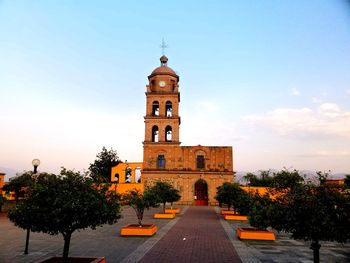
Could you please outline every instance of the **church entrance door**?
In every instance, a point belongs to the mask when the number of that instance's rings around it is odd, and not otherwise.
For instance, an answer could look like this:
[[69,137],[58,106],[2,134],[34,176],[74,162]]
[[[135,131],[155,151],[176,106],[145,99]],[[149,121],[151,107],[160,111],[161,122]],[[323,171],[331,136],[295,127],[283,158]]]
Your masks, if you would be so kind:
[[208,205],[208,187],[206,181],[202,179],[199,179],[195,184],[194,189],[195,187],[195,205],[201,206],[205,206]]

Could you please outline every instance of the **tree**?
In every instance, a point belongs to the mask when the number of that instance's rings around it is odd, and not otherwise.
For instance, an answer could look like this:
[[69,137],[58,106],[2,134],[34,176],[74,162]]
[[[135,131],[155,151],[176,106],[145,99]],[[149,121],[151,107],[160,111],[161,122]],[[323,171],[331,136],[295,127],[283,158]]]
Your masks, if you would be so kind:
[[[26,171],[28,172],[25,172],[21,175],[15,177],[7,184],[3,187],[3,190],[7,193],[13,192],[15,197],[15,201],[17,205],[20,199],[21,200],[27,199],[30,191],[30,188],[34,185],[36,178],[36,172],[34,173],[30,171]],[[29,241],[30,233],[31,226],[30,225],[31,220],[30,213],[29,214],[30,207],[28,207],[24,210],[26,211],[28,216],[27,218],[23,218],[23,228],[27,228],[25,248],[24,253],[24,254],[28,254]]]
[[9,213],[9,219],[21,228],[26,228],[29,224],[32,231],[47,233],[52,235],[63,234],[64,241],[63,258],[65,262],[68,260],[69,249],[71,237],[74,231],[81,229],[91,228],[93,229],[106,223],[111,224],[115,223],[120,217],[120,208],[119,197],[115,194],[108,191],[108,185],[96,185],[91,178],[84,176],[79,173],[62,168],[61,172],[59,176],[51,174],[39,175],[34,186],[30,190],[29,198],[18,203]]
[[3,196],[0,194],[0,213],[2,211],[2,207],[5,203],[7,199]]
[[258,228],[264,229],[270,226],[275,225],[273,220],[278,217],[274,215],[279,211],[275,207],[277,204],[274,203],[272,199],[270,199],[269,194],[266,193],[265,195],[261,196],[257,193],[255,195],[251,197],[251,206],[249,214],[249,219],[250,225],[251,225]]
[[157,197],[159,201],[159,202],[163,204],[163,211],[165,214],[166,202],[171,202],[178,201],[181,197],[178,190],[174,188],[171,184],[167,182],[157,181],[150,189],[150,191],[154,192]]
[[268,187],[270,186],[272,182],[272,178],[270,175],[271,171],[269,170],[262,170],[258,172],[260,172],[260,175],[258,176],[252,173],[247,173],[244,177],[247,182],[248,180],[249,185],[251,186],[264,187]]
[[146,190],[143,194],[139,191],[135,189],[131,190],[126,193],[122,195],[122,201],[123,205],[127,205],[131,207],[135,210],[138,219],[138,223],[140,227],[142,227],[142,223],[144,211],[145,209],[149,209],[151,207],[157,207],[159,206],[158,201],[158,199],[154,191]]
[[224,182],[221,186],[217,187],[217,193],[215,197],[216,200],[221,204],[226,204],[228,208],[229,211],[231,207],[232,206],[235,212],[244,213],[246,213],[248,208],[249,208],[249,202],[248,195],[245,191],[240,188],[239,184],[235,183]]
[[101,181],[104,182],[110,182],[111,178],[111,173],[112,167],[116,166],[120,161],[116,151],[115,152],[112,148],[108,151],[104,146],[99,154],[95,155],[97,159],[93,162],[95,163],[90,164],[89,169],[92,178],[97,182]]
[[252,206],[252,211],[250,215],[250,224],[257,227],[265,227],[270,226],[279,231],[285,231],[292,233],[292,238],[296,239],[311,240],[311,248],[314,253],[314,262],[319,263],[319,252],[320,246],[319,241],[329,241],[346,242],[350,237],[350,201],[349,197],[335,190],[324,185],[303,184],[291,189],[276,197],[276,200],[271,200],[266,196],[262,197],[256,196]]
[[32,186],[34,182],[34,173],[29,171],[22,174],[11,179],[10,182],[4,185],[3,190],[7,193],[14,192],[15,200],[17,203],[20,198],[24,198],[28,188]]
[[350,189],[350,174],[347,174],[346,176],[345,174],[344,183],[348,189],[349,187]]
[[288,169],[284,169],[274,174],[272,178],[271,187],[276,189],[278,192],[278,190],[289,189],[297,187],[304,183],[304,177],[300,175],[299,171],[295,169],[291,171],[288,170]]
[[171,210],[173,208],[172,205],[173,207],[173,202],[176,202],[180,200],[181,198],[181,194],[180,196],[179,190],[178,190],[174,188],[172,188],[169,195],[168,202],[170,202],[171,206]]

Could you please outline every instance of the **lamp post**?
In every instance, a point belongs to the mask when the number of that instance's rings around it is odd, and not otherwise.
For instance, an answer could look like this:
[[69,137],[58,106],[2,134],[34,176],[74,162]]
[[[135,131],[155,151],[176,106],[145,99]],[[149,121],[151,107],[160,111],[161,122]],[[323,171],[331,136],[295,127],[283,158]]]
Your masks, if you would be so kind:
[[115,190],[116,195],[117,193],[117,184],[119,181],[119,173],[117,178],[117,176],[116,174],[114,180]]
[[[24,254],[28,254],[29,239],[30,235],[30,224],[27,229],[26,242]],[[33,174],[36,174],[37,172],[37,168],[40,164],[40,160],[38,159],[33,159],[32,162],[33,168],[34,166]]]
[[36,174],[37,172],[37,168],[40,164],[40,160],[38,159],[34,159],[32,160],[32,164],[34,168],[34,169],[33,173]]

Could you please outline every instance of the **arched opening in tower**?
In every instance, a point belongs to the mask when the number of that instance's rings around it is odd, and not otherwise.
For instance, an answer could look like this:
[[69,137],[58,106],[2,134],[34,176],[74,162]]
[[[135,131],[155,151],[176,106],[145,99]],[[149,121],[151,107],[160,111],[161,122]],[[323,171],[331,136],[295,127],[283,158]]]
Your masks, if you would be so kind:
[[172,111],[173,111],[172,107],[172,103],[171,101],[167,101],[166,104],[166,110],[165,115],[168,117],[172,117]]
[[159,116],[159,103],[158,101],[154,101],[152,105],[152,116]]
[[166,126],[165,132],[166,136],[165,141],[169,142],[172,141],[172,127],[168,125],[169,126]]
[[158,142],[159,140],[159,131],[158,126],[153,126],[152,129],[152,142]]

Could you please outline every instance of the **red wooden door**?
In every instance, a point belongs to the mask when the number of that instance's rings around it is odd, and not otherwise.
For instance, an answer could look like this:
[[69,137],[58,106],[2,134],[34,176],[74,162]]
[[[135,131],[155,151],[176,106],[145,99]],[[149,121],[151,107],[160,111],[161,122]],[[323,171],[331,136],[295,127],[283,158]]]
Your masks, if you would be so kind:
[[197,181],[195,185],[195,205],[204,206],[208,205],[208,188],[206,182],[203,180],[199,180],[201,181]]

